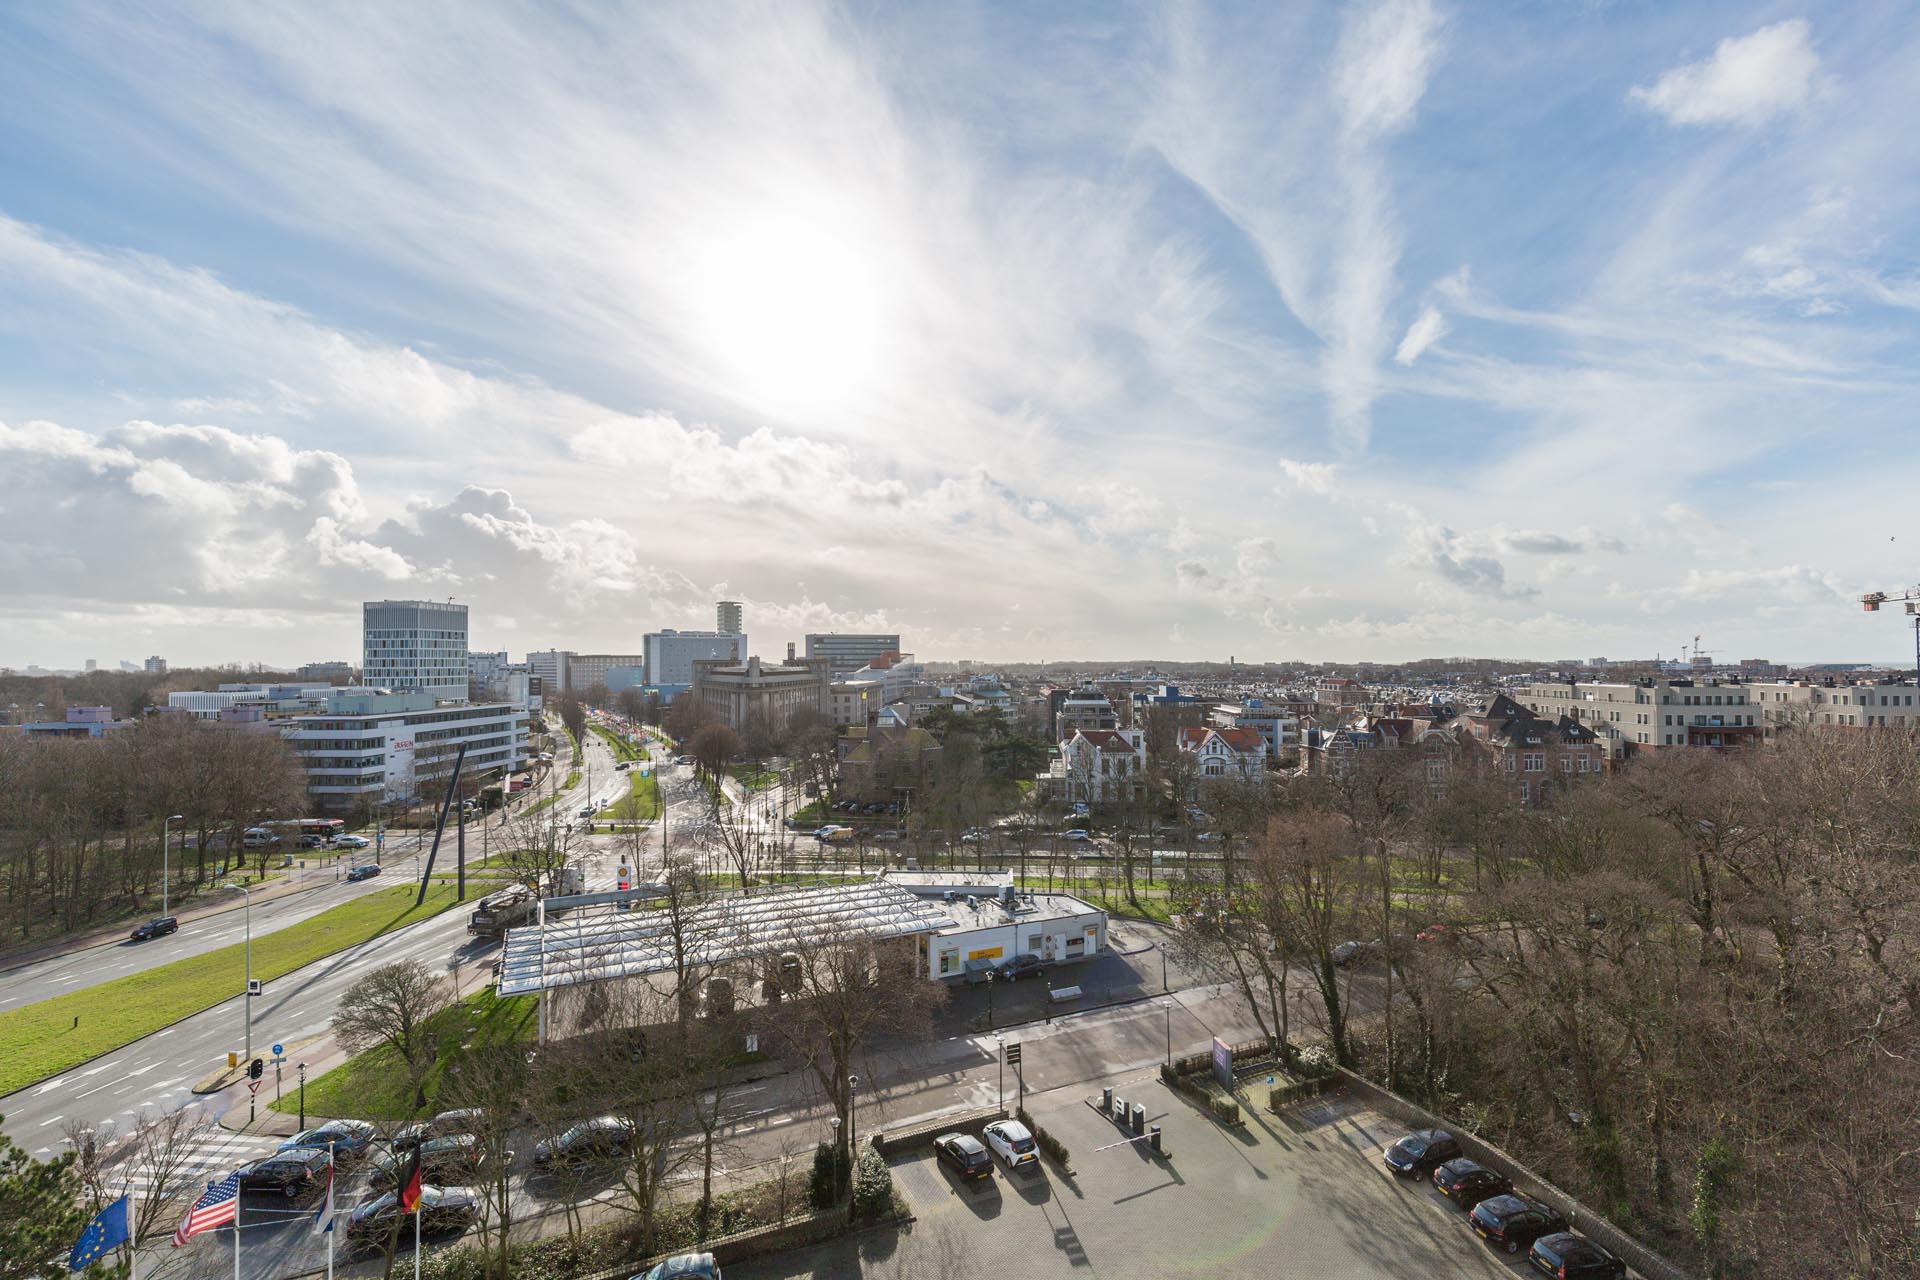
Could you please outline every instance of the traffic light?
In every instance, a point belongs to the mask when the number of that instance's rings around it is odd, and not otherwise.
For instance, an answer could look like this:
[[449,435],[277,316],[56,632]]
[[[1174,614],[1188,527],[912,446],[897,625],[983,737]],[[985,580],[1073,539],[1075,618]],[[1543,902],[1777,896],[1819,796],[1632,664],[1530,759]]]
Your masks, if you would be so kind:
[[257,1081],[263,1077],[265,1064],[263,1059],[256,1057],[251,1062],[248,1070],[249,1078]]

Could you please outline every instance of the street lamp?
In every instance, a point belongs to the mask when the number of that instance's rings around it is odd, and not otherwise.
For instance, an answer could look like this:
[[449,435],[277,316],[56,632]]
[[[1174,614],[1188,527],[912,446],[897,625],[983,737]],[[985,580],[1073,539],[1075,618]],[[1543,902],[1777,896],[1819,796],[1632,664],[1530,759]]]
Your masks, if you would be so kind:
[[996,974],[995,970],[989,969],[986,974],[986,982],[988,998],[988,1025],[987,1030],[991,1033],[994,1029],[994,986]]
[[162,917],[168,914],[170,871],[169,860],[170,838],[170,824],[174,821],[184,821],[183,815],[169,815],[163,821],[163,839],[162,843],[163,863],[162,890]]
[[240,890],[245,897],[244,919],[245,923],[245,973],[246,983],[243,1006],[245,1013],[245,1060],[250,1064],[253,1056],[251,1052],[251,1001],[253,994],[253,982],[251,975],[250,889],[230,881],[223,887]]
[[859,1077],[850,1073],[847,1078],[848,1119],[849,1124],[848,1159],[849,1195],[848,1206],[848,1219],[851,1223],[854,1213],[854,1189],[857,1160],[857,1105],[856,1094]]

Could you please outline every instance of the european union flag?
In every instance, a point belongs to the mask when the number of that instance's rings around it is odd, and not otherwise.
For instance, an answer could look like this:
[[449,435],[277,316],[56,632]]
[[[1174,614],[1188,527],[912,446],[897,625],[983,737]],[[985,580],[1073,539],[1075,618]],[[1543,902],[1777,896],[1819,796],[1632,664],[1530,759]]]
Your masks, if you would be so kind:
[[100,1211],[88,1225],[70,1252],[69,1269],[76,1272],[84,1270],[109,1251],[127,1242],[130,1238],[130,1198],[124,1195]]

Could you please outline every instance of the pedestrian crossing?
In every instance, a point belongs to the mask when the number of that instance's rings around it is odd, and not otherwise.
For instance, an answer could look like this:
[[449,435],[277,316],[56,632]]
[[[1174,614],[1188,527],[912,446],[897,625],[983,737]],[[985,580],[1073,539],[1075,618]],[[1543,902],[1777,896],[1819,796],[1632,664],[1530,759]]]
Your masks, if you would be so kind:
[[[166,1178],[168,1194],[202,1190],[206,1182],[220,1180],[241,1165],[273,1153],[281,1139],[270,1135],[234,1133],[210,1123],[192,1133],[184,1158]],[[151,1170],[131,1167],[109,1168],[108,1182],[129,1186],[137,1196],[152,1192],[153,1174]]]

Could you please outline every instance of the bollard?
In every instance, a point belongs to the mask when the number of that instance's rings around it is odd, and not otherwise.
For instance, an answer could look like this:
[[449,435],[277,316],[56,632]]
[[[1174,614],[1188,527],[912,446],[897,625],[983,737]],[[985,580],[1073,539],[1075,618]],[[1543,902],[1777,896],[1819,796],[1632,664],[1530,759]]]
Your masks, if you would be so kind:
[[1113,1096],[1113,1091],[1112,1087],[1103,1087],[1102,1091],[1101,1108],[1102,1113],[1110,1113],[1112,1110]]
[[1132,1107],[1131,1114],[1131,1133],[1137,1137],[1144,1134],[1146,1112],[1144,1104],[1135,1103]]
[[1117,1096],[1113,1100],[1113,1105],[1111,1113],[1112,1117],[1124,1121],[1127,1105],[1124,1099]]
[[1157,1154],[1162,1153],[1162,1135],[1161,1126],[1156,1124],[1149,1127],[1149,1144],[1153,1152]]

